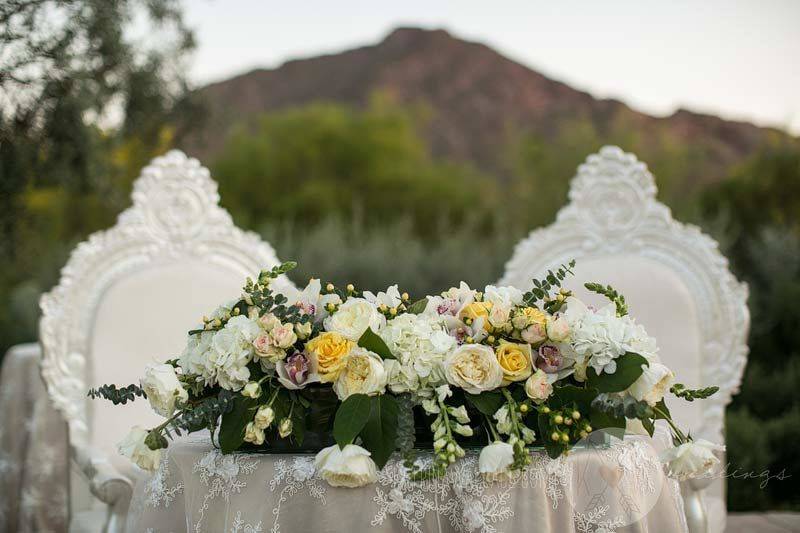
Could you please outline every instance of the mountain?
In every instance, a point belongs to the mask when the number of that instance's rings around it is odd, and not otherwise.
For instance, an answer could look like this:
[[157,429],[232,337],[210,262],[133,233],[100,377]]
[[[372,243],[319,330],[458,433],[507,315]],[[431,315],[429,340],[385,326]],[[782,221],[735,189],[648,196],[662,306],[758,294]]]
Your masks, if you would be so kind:
[[199,96],[206,102],[208,113],[205,124],[180,141],[183,148],[207,162],[213,162],[234,125],[262,113],[317,101],[334,101],[363,107],[376,92],[387,93],[401,103],[424,103],[433,113],[425,132],[433,154],[453,160],[469,162],[498,176],[505,172],[502,157],[512,136],[529,133],[547,141],[557,139],[565,125],[588,124],[601,145],[631,138],[633,147],[620,142],[624,149],[636,151],[643,159],[663,146],[696,146],[703,163],[693,168],[699,181],[716,181],[732,166],[745,159],[770,137],[789,137],[780,131],[681,110],[664,119],[641,113],[616,100],[598,99],[510,60],[485,45],[461,40],[442,30],[398,28],[377,44],[330,55],[290,61],[275,69],[259,69],[198,89]]

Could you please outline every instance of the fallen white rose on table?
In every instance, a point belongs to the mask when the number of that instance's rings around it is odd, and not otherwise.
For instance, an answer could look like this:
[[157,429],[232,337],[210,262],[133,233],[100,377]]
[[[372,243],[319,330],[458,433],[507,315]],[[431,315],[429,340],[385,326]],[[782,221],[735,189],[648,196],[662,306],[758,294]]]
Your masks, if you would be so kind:
[[350,444],[341,449],[336,444],[320,451],[315,458],[315,466],[320,475],[324,479],[332,486],[354,488],[373,483],[377,480],[377,468],[368,451],[357,445]]
[[703,439],[685,443],[673,448],[662,451],[659,457],[662,462],[666,463],[669,476],[681,481],[700,477],[711,472],[720,462],[713,452],[725,451],[725,446],[715,444]]
[[149,431],[139,426],[134,426],[123,440],[118,445],[118,450],[120,454],[128,458],[142,469],[153,472],[158,468],[161,460],[161,450],[152,450],[144,443]]
[[140,384],[145,393],[152,408],[155,412],[164,417],[170,417],[173,413],[177,402],[185,403],[188,398],[188,394],[178,379],[173,366],[166,364],[148,364],[145,368],[144,377],[140,380]]
[[498,441],[484,447],[481,452],[479,458],[479,473],[486,479],[490,481],[497,481],[511,478],[511,473],[509,469],[513,462],[513,446],[507,443]]

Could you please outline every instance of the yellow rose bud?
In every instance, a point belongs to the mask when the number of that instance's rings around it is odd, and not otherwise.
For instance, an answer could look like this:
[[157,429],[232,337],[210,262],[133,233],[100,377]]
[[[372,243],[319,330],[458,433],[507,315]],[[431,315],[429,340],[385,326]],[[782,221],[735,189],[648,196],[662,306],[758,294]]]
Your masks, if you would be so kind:
[[313,339],[306,344],[306,348],[312,358],[316,359],[318,373],[322,382],[334,382],[345,367],[347,358],[355,344],[338,333],[334,332],[324,332]]
[[503,370],[504,377],[504,381],[510,382],[525,381],[532,373],[532,368],[531,349],[530,345],[513,343],[502,341],[495,351],[496,356],[499,364]]

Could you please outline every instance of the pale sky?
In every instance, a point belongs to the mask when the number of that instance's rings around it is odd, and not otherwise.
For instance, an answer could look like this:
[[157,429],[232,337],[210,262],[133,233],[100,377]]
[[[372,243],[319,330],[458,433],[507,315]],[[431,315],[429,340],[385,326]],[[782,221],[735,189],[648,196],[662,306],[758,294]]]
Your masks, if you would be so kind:
[[335,52],[380,41],[391,29],[401,25],[446,29],[457,37],[485,43],[505,55],[548,76],[600,97],[614,97],[641,111],[657,115],[669,114],[679,107],[782,128],[800,135],[800,0],[678,0],[492,1],[454,0],[357,1],[351,0],[294,2],[266,0],[189,0],[184,3],[188,22],[196,31],[199,46],[191,62],[191,78],[197,85],[219,80],[259,67],[275,68],[287,60]]

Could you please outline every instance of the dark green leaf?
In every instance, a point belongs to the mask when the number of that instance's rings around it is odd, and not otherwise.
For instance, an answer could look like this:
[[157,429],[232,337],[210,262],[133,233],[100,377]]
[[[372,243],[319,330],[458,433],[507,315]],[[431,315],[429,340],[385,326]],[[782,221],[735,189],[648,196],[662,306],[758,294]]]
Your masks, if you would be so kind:
[[428,302],[428,298],[423,298],[418,300],[412,304],[408,307],[408,312],[414,314],[421,314],[426,309]]
[[381,337],[380,337],[369,328],[367,328],[358,341],[358,346],[366,349],[378,355],[383,359],[395,359],[395,358]]
[[611,413],[607,413],[593,407],[590,410],[589,418],[593,431],[596,430],[608,428],[626,428],[626,421],[624,416],[615,416]]
[[505,401],[502,394],[497,391],[489,391],[476,395],[466,393],[464,396],[470,404],[471,404],[481,413],[490,417],[493,416]]
[[567,386],[555,387],[553,393],[553,397],[547,404],[552,408],[558,408],[565,405],[576,404],[579,410],[586,413],[589,409],[593,399],[597,396],[598,392],[596,389],[578,387],[574,385],[565,385]]
[[371,407],[369,417],[360,434],[363,441],[364,448],[370,452],[378,468],[382,469],[396,448],[396,441],[398,425],[399,409],[397,402],[393,396],[387,394],[373,396],[370,403]]
[[639,378],[643,371],[642,365],[649,365],[648,361],[640,355],[632,352],[628,352],[616,359],[617,367],[615,373],[611,374],[603,373],[598,375],[592,367],[587,368],[587,380],[589,385],[595,388],[600,392],[620,392],[625,390],[634,382]]
[[222,453],[230,453],[236,450],[243,443],[245,430],[248,423],[252,421],[255,415],[258,405],[256,400],[239,395],[236,395],[233,400],[233,408],[227,413],[222,416],[218,439]]
[[339,407],[336,413],[333,429],[333,435],[338,445],[342,448],[348,444],[352,443],[356,436],[361,432],[365,425],[370,414],[371,408],[370,398],[362,394],[354,394],[345,399]]

